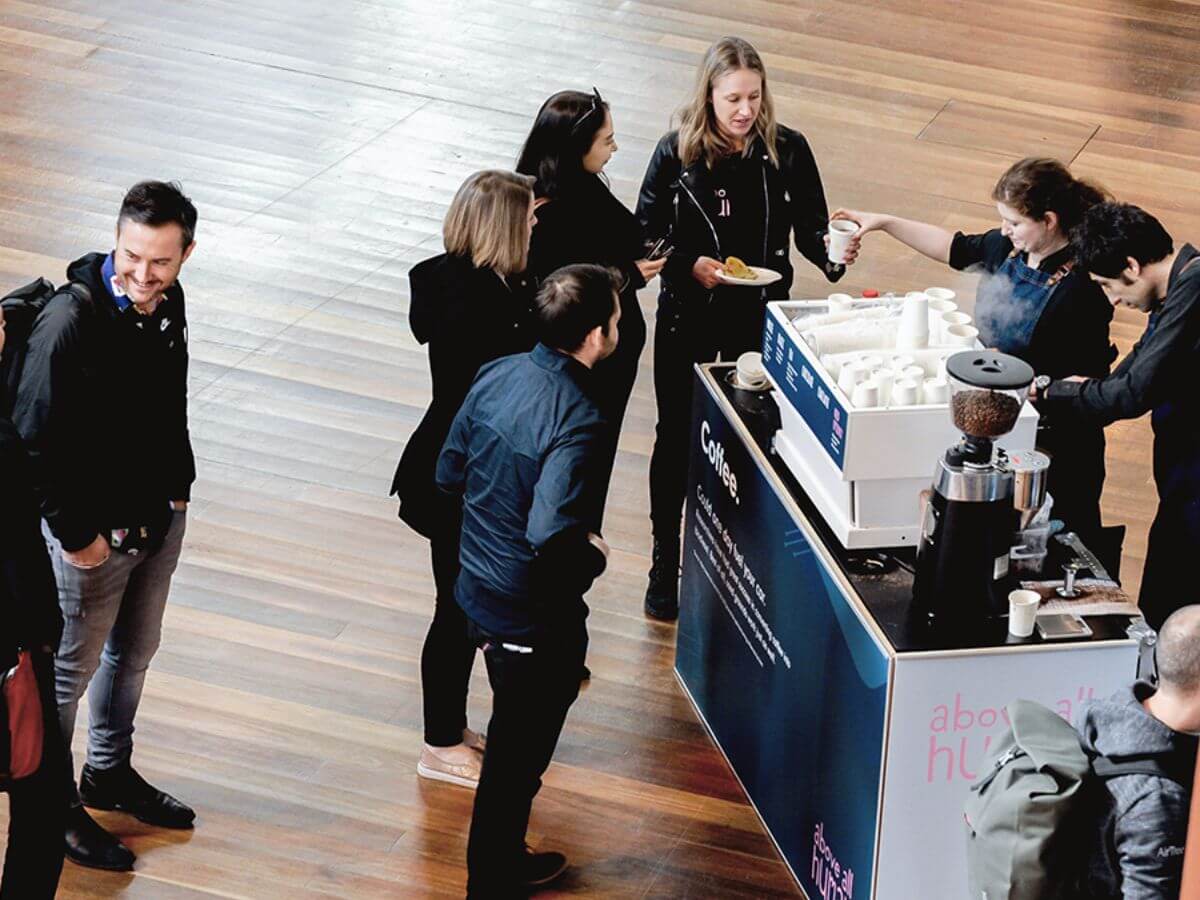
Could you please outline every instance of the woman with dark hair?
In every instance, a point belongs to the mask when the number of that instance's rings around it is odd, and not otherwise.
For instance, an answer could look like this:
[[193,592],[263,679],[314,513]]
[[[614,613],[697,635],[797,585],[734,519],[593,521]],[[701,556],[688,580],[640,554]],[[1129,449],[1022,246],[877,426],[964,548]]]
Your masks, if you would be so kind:
[[434,476],[437,458],[455,417],[481,366],[502,356],[528,351],[536,344],[533,314],[533,284],[525,275],[531,229],[535,219],[532,179],[506,171],[486,170],[471,175],[458,190],[447,212],[443,227],[445,252],[419,263],[408,273],[412,290],[408,317],[417,342],[428,344],[433,400],[404,449],[390,492],[400,498],[399,517],[430,541],[436,591],[435,612],[422,650],[421,669],[424,715],[424,744],[417,770],[421,776],[469,787],[477,786],[482,764],[483,736],[467,728],[467,699],[475,649],[467,634],[467,621],[454,596],[459,570],[461,508],[437,489]]
[[[828,212],[821,179],[811,148],[803,135],[777,122],[762,59],[752,46],[741,38],[725,37],[709,48],[700,64],[692,96],[679,115],[679,128],[660,139],[644,177],[636,212],[649,238],[669,237],[675,248],[663,271],[655,333],[654,368],[657,422],[650,472],[651,515],[654,543],[644,610],[651,617],[670,621],[677,617],[681,518],[686,487],[693,365],[761,349],[766,303],[788,298],[793,278],[789,241],[832,283],[845,273],[845,265],[827,261]],[[778,272],[783,278],[764,288],[723,285],[724,259],[730,256]],[[859,244],[855,237],[845,259],[852,263]]]
[[[1113,310],[1100,287],[1077,267],[1071,236],[1089,208],[1107,199],[1104,189],[1073,176],[1064,164],[1054,159],[1027,158],[1014,164],[1002,175],[991,194],[1002,224],[986,233],[970,235],[890,215],[844,210],[834,214],[860,224],[860,234],[881,230],[924,255],[958,269],[983,273],[976,296],[975,317],[983,344],[1026,360],[1039,374],[1057,379],[1073,375],[1104,377],[1117,354],[1108,337]],[[1054,516],[1084,535],[1094,535],[1101,527],[1100,501],[1105,473],[1105,442],[1102,427],[1087,425],[1057,426],[1045,417],[1039,426],[1038,446],[1052,456],[1049,489],[1054,498]]]
[[599,533],[616,454],[620,429],[637,374],[639,359],[646,340],[646,326],[636,292],[661,271],[666,259],[647,260],[642,230],[635,216],[610,191],[602,171],[617,149],[611,110],[595,88],[591,94],[566,90],[550,96],[540,108],[520,155],[516,171],[534,177],[539,216],[531,238],[529,272],[540,280],[565,265],[590,263],[616,268],[625,276],[620,294],[621,338],[615,354],[597,364],[593,374],[596,398],[609,427],[594,498],[594,529]]
[[[54,575],[41,530],[41,517],[33,491],[24,447],[11,421],[0,415],[0,674],[16,665],[20,649],[31,653],[41,702],[44,735],[41,766],[34,774],[13,783],[10,790],[9,836],[0,885],[1,900],[53,900],[64,860],[64,832],[67,808],[62,798],[62,780],[67,761],[58,720],[54,683],[54,655],[61,636],[63,625]],[[4,314],[0,306],[0,356],[5,344]],[[0,379],[0,396],[5,385]]]

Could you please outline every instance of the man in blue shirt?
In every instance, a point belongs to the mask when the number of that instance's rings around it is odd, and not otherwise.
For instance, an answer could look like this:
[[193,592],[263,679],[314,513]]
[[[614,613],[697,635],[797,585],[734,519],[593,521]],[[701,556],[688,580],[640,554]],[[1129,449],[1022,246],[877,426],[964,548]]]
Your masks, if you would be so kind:
[[442,490],[462,497],[463,521],[456,598],[469,620],[470,634],[483,651],[493,691],[493,711],[468,843],[469,898],[521,896],[525,888],[553,880],[567,867],[562,853],[531,853],[524,843],[531,807],[578,689],[587,643],[585,591],[606,566],[608,546],[589,529],[606,425],[592,396],[591,368],[614,351],[618,343],[619,276],[600,266],[574,264],[550,274],[537,296],[540,344],[530,353],[504,357],[482,369],[454,422],[437,464],[437,483]]

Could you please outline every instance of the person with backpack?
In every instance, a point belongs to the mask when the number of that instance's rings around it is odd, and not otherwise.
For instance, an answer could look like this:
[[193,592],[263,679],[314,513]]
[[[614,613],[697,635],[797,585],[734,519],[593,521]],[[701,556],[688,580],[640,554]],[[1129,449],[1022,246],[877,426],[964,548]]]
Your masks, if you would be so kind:
[[55,662],[59,723],[64,744],[70,747],[79,699],[90,684],[87,758],[76,790],[69,748],[61,771],[67,857],[82,865],[111,870],[131,869],[135,855],[87,814],[83,806],[125,812],[152,826],[192,828],[194,811],[146,782],[131,765],[134,723],[147,670],[159,644],[164,608],[181,550],[195,466],[187,418],[187,324],[179,272],[193,250],[197,210],[177,185],[147,180],[132,187],[123,200],[117,220],[115,250],[83,256],[68,267],[68,278],[87,291],[64,290],[51,297],[34,321],[25,344],[12,418],[30,456],[29,482],[37,494],[65,626]]
[[1116,762],[1139,761],[1148,764],[1145,772],[1103,777],[1099,816],[1094,823],[1096,839],[1082,896],[1099,900],[1174,900],[1179,897],[1193,777],[1200,726],[1200,605],[1190,605],[1171,613],[1159,632],[1156,650],[1159,680],[1157,687],[1140,681],[1106,699],[1085,705],[1078,727],[1087,754]]
[[1135,205],[1104,203],[1089,208],[1073,237],[1077,259],[1114,305],[1123,305],[1148,314],[1146,330],[1129,353],[1108,377],[1037,378],[1031,391],[1039,409],[1067,429],[1074,423],[1106,425],[1150,413],[1154,435],[1153,470],[1160,503],[1149,534],[1139,601],[1141,612],[1152,627],[1159,628],[1171,612],[1189,600],[1185,588],[1194,572],[1190,565],[1200,551],[1200,396],[1194,386],[1200,366],[1200,252],[1188,243],[1176,249],[1172,238],[1157,219]]
[[[18,663],[18,651],[28,651],[37,683],[42,715],[42,749],[40,766],[31,774],[9,784],[9,827],[7,848],[0,880],[0,900],[53,900],[65,857],[62,837],[66,808],[59,800],[61,770],[65,753],[58,724],[54,685],[54,652],[58,645],[63,625],[58,604],[54,576],[41,533],[38,505],[29,484],[28,460],[18,434],[7,418],[0,414],[0,677]],[[17,736],[8,734],[6,705],[0,700],[0,740],[13,741]],[[0,364],[6,363],[4,309],[0,306]],[[9,758],[8,747],[0,748],[0,760]],[[0,761],[0,787],[7,766]],[[0,385],[0,406],[5,391]]]

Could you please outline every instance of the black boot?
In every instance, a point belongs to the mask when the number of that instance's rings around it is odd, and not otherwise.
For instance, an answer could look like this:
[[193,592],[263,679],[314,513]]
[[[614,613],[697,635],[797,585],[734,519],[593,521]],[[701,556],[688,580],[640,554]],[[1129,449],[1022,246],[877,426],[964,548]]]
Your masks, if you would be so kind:
[[97,769],[85,764],[82,769],[80,781],[80,794],[83,804],[92,808],[125,812],[150,825],[167,828],[184,829],[192,828],[195,817],[193,810],[175,798],[151,786],[127,763],[110,769]]
[[115,837],[94,821],[82,806],[72,806],[67,815],[65,833],[65,853],[67,858],[82,866],[113,871],[130,871],[137,857]]
[[674,621],[678,616],[679,607],[678,602],[679,566],[680,547],[678,541],[663,541],[656,538],[653,545],[651,568],[649,572],[649,582],[644,603],[644,612],[650,617],[664,621]]

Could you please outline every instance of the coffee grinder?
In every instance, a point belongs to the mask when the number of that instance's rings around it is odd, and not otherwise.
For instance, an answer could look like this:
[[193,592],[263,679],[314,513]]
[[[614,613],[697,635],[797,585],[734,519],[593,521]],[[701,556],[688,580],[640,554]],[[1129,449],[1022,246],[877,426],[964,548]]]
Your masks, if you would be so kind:
[[1033,368],[1016,357],[989,351],[965,351],[949,357],[946,366],[951,395],[950,413],[963,438],[938,461],[931,491],[924,494],[921,537],[918,545],[914,589],[914,611],[940,629],[975,625],[1007,610],[1009,551],[1023,511],[1029,517],[1044,501],[1048,457],[1035,451],[1024,451],[1011,458],[993,442],[1013,430],[1034,378]]

